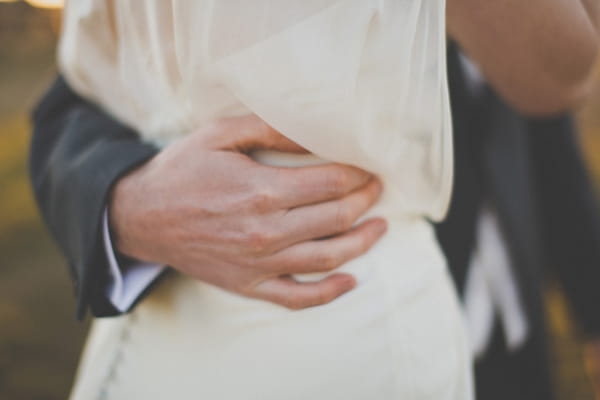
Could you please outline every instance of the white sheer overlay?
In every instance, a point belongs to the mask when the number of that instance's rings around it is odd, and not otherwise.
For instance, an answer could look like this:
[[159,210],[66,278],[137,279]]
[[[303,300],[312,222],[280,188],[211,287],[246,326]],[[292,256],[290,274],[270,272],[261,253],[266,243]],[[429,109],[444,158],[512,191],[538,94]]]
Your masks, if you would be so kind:
[[404,212],[426,215],[438,219],[444,215],[451,182],[450,121],[446,88],[444,6],[441,0],[415,1],[411,0],[363,1],[309,0],[143,1],[104,1],[82,0],[68,3],[60,57],[61,67],[71,84],[152,141],[165,144],[219,117],[256,113],[278,130],[324,159],[354,164],[389,178]]
[[452,168],[451,129],[445,65],[445,0],[159,0],[133,1],[72,0],[67,4],[60,53],[61,70],[75,89],[139,132],[145,140],[164,146],[216,119],[253,113],[314,154],[300,159],[270,152],[256,153],[261,162],[288,165],[331,161],[352,164],[380,175],[385,187],[384,196],[371,213],[388,218],[389,232],[370,252],[342,267],[358,277],[358,288],[329,305],[294,313],[265,302],[243,298],[177,275],[166,281],[129,316],[95,322],[73,396],[76,400],[108,392],[107,398],[315,399],[471,399],[469,364],[458,305],[440,252],[427,219],[439,220],[445,213],[450,192]]

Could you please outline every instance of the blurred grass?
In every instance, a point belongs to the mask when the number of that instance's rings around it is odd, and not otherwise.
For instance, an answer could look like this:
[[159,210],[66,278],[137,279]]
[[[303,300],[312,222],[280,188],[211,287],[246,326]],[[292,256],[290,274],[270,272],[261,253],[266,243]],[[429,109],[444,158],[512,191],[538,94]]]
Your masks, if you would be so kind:
[[[55,73],[53,61],[55,38],[52,32],[37,32],[35,39],[19,32],[9,38],[0,37],[0,400],[62,400],[67,398],[88,324],[75,321],[74,297],[64,260],[58,253],[39,218],[28,180],[27,157],[30,130],[28,112]],[[0,15],[6,11],[6,5],[0,5]]]
[[29,184],[24,173],[25,162],[24,155],[27,151],[29,126],[28,126],[25,114],[0,118],[0,125],[3,129],[0,133],[0,180],[3,194],[0,198],[0,221],[2,221],[0,236],[5,234],[12,229],[25,225],[34,225],[37,221],[37,214],[31,197]]
[[574,324],[570,316],[561,292],[556,286],[551,285],[546,295],[546,299],[548,307],[548,318],[552,332],[550,343],[553,351],[551,359],[553,363],[552,367],[557,378],[556,387],[558,394],[558,400],[594,400],[591,386],[583,368],[582,344],[578,338]]
[[22,112],[16,115],[0,116],[0,350],[0,399],[14,400],[47,399],[65,399],[73,376],[86,325],[75,321],[72,290],[63,259],[56,251],[39,219],[28,181],[26,159],[29,136],[29,127],[26,114]]

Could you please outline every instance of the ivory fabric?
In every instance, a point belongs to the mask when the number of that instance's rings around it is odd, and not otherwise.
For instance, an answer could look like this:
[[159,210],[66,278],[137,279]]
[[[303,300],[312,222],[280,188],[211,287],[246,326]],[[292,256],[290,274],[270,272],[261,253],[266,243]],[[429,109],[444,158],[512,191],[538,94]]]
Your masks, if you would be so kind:
[[[203,125],[220,118],[253,113],[314,154],[304,157],[267,152],[253,154],[260,162],[290,166],[327,162],[349,163],[380,175],[385,188],[381,201],[368,213],[388,219],[389,232],[366,254],[341,267],[356,276],[358,288],[327,305],[295,312],[261,301],[244,298],[176,274],[164,282],[129,315],[94,322],[71,399],[203,399],[467,399],[472,399],[471,373],[461,314],[445,263],[428,220],[438,220],[445,215],[451,187],[452,162],[451,133],[445,62],[445,0],[146,0],[74,0],[67,3],[59,56],[62,73],[74,88],[159,146],[166,146]],[[318,279],[322,276],[296,276],[300,280]]]

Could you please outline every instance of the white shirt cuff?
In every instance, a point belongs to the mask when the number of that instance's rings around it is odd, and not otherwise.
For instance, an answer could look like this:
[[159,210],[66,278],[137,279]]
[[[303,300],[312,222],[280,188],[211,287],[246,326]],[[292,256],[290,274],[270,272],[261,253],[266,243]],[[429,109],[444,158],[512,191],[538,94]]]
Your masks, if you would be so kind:
[[144,291],[161,273],[166,267],[163,265],[140,261],[135,261],[128,265],[126,269],[122,269],[118,262],[113,248],[109,230],[107,209],[105,209],[103,217],[103,239],[105,251],[109,265],[109,273],[110,279],[106,288],[107,297],[119,312],[127,312],[136,300]]

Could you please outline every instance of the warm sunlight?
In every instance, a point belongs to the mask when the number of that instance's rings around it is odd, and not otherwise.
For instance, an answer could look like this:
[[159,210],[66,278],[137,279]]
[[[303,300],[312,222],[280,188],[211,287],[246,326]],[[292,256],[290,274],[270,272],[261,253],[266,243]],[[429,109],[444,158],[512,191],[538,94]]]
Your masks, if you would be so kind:
[[64,0],[26,0],[26,2],[35,7],[44,8],[61,8],[64,4]]
[[[58,8],[62,8],[64,4],[64,0],[25,0],[27,3],[34,7],[43,8],[50,8],[54,9]],[[20,0],[0,0],[0,3],[5,2],[16,2]]]

